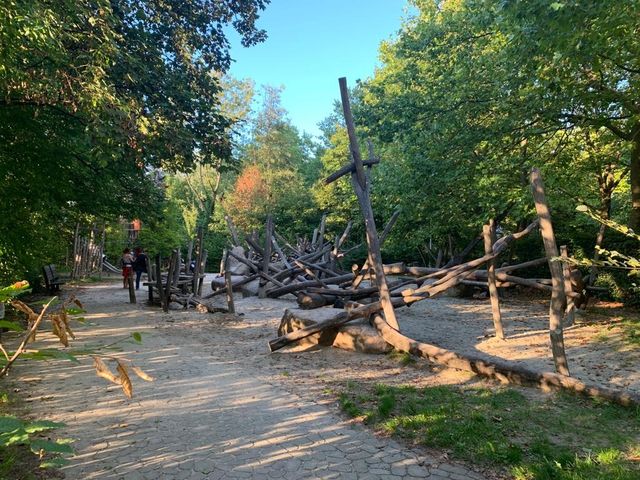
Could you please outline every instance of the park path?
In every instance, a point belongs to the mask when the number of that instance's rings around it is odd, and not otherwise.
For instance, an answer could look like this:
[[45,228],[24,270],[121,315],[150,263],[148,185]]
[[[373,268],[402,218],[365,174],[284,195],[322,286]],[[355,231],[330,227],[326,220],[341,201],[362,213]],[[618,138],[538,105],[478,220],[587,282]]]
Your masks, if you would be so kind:
[[[483,476],[458,464],[437,462],[425,453],[405,447],[390,439],[377,437],[366,429],[345,420],[333,406],[302,397],[288,390],[285,382],[275,382],[247,358],[262,355],[261,363],[268,363],[265,328],[272,332],[275,320],[282,314],[282,305],[247,298],[246,318],[230,327],[224,321],[209,323],[210,315],[185,312],[164,313],[144,306],[140,297],[138,305],[129,305],[126,292],[115,283],[93,285],[80,290],[77,295],[84,301],[89,325],[78,328],[76,345],[105,345],[130,336],[132,332],[142,332],[143,344],[122,343],[122,351],[113,353],[132,360],[157,380],[150,383],[134,378],[134,398],[128,401],[118,388],[93,375],[92,362],[85,357],[79,366],[58,360],[46,363],[27,362],[18,366],[20,377],[26,380],[22,393],[28,401],[30,412],[37,417],[66,422],[67,428],[56,434],[74,438],[77,454],[64,469],[67,478],[80,480],[101,479],[284,479],[387,479],[424,478],[432,480],[484,480]],[[243,338],[259,339],[252,348],[237,344]],[[265,351],[252,353],[259,344]]]

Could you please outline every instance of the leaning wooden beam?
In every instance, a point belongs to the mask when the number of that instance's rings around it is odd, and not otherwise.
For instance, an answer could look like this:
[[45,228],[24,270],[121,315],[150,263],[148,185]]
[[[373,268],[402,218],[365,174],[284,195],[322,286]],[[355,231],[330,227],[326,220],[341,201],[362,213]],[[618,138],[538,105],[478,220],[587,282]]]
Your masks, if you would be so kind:
[[258,271],[258,267],[252,262],[246,258],[236,254],[232,251],[228,251],[228,254],[237,260],[246,265],[250,268],[252,272],[257,273]]
[[225,215],[224,217],[228,227],[230,233],[231,239],[233,246],[241,246],[240,241],[237,230],[233,222],[233,221],[229,215]]
[[228,310],[230,314],[235,314],[235,307],[233,293],[233,288],[231,274],[229,270],[229,258],[228,251],[224,258],[224,271],[226,291],[226,295]]
[[[271,289],[266,291],[267,297],[275,298],[288,293],[292,293],[301,290],[303,290],[308,287],[318,287],[323,286],[321,282],[314,280],[307,281]],[[343,282],[353,280],[353,273],[343,275],[324,279],[323,282],[328,285],[335,284],[339,284]]]
[[343,111],[348,134],[351,154],[355,168],[351,175],[352,185],[358,199],[365,224],[365,229],[368,246],[368,256],[369,262],[374,268],[381,303],[386,321],[394,328],[399,329],[382,266],[381,250],[369,194],[368,184],[363,165],[355,130],[355,125],[351,111],[346,78],[342,77],[339,81]]
[[575,378],[550,372],[537,372],[517,364],[498,360],[489,361],[474,355],[460,355],[452,351],[408,338],[389,326],[380,315],[375,315],[372,322],[385,341],[393,346],[396,350],[404,351],[448,367],[471,372],[481,376],[519,385],[533,385],[545,389],[558,389],[569,390],[590,397],[603,399],[627,406],[640,404],[640,396],[636,394],[585,383]]
[[285,267],[289,269],[293,267],[292,266],[290,262],[288,261],[287,257],[282,250],[277,241],[274,234],[274,236],[272,236],[272,243],[273,247],[285,266]]
[[263,248],[259,245],[257,243],[252,237],[247,235],[246,237],[245,235],[245,240],[247,243],[255,252],[264,257],[265,252],[264,252]]
[[[340,168],[338,171],[337,171],[330,175],[324,180],[324,184],[328,185],[334,182],[343,176],[349,174],[353,173],[355,171],[355,167],[352,162]],[[369,159],[362,162],[364,166],[370,167],[376,164],[380,164],[380,160],[377,158]]]
[[570,267],[566,260],[568,259],[568,250],[566,245],[561,245],[560,250],[561,256],[563,260],[562,264],[563,278],[563,282],[565,293],[568,298],[565,314],[563,321],[564,327],[568,327],[574,324],[575,316],[575,301],[569,296],[573,291],[573,285],[572,287]]
[[[256,273],[242,280],[233,283],[233,287],[238,287],[246,284],[251,282],[255,280],[259,277]],[[206,299],[226,293],[226,288],[221,288],[201,298]]]
[[562,266],[560,262],[553,260],[559,256],[549,210],[546,200],[542,178],[539,170],[535,168],[531,172],[531,187],[537,213],[540,220],[540,229],[552,279],[552,291],[549,318],[549,325],[552,353],[557,372],[563,375],[570,375],[564,345],[562,320],[566,302]]
[[[400,214],[400,210],[396,210],[385,226],[382,233],[378,237],[380,246],[383,245],[391,230],[395,224]],[[352,288],[357,288],[364,279],[369,271],[369,260],[367,259],[363,265],[360,272],[352,284]]]
[[[487,271],[487,281],[491,304],[492,313],[492,317],[497,338],[502,340],[504,337],[504,332],[503,328],[499,302],[499,296],[496,283],[495,258],[488,262]],[[493,254],[493,245],[495,242],[495,223],[492,219],[489,224],[483,226],[483,233],[485,254]]]
[[306,274],[310,276],[313,280],[318,281],[323,287],[328,288],[327,284],[320,279],[311,269],[303,264],[299,261],[295,260],[294,262],[298,267],[303,269]]
[[266,298],[266,287],[267,279],[265,278],[269,273],[269,266],[271,259],[271,251],[273,231],[273,219],[271,213],[267,217],[265,228],[265,243],[263,255],[263,262],[258,294],[259,298]]

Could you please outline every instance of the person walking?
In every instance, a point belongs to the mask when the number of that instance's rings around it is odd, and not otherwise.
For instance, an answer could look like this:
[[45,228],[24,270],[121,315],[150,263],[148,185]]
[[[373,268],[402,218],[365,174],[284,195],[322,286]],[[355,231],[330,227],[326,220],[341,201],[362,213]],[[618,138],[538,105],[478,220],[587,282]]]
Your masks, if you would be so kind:
[[133,263],[134,259],[129,248],[124,248],[121,260],[122,271],[123,281],[123,288],[128,288],[128,283],[129,279],[132,275],[133,269],[132,271]]
[[147,273],[147,257],[146,255],[141,247],[137,247],[135,250],[135,259],[133,265],[133,269],[136,275],[136,290],[138,290],[140,285],[140,280],[142,273]]

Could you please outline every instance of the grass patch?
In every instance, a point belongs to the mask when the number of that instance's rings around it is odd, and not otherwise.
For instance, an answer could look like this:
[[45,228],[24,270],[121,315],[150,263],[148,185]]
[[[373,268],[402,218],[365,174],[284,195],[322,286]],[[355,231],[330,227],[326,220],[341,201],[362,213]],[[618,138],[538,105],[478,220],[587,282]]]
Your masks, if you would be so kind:
[[388,355],[391,359],[396,361],[402,365],[402,366],[406,366],[416,364],[416,358],[407,352],[403,352],[396,350],[392,350]]
[[619,325],[622,330],[623,336],[623,340],[626,345],[631,347],[635,349],[640,347],[640,319],[636,318],[624,318]]
[[477,463],[502,466],[508,469],[516,480],[638,480],[640,476],[638,453],[640,449],[640,409],[631,409],[589,400],[566,394],[557,394],[542,400],[531,401],[514,389],[464,389],[448,386],[421,388],[377,385],[373,388],[360,385],[356,391],[349,389],[340,396],[341,407],[352,417],[364,417],[364,421],[375,428],[397,436],[410,439],[426,446],[448,450],[454,457]]

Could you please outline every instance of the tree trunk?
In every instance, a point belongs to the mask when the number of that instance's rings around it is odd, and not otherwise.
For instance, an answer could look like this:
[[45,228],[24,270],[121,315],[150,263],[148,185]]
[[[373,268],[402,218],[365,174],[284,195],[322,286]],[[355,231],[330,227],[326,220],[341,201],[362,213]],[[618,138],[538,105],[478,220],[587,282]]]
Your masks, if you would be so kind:
[[630,161],[630,176],[631,198],[632,205],[630,214],[629,225],[636,233],[640,231],[640,124],[633,129],[633,135],[632,139],[633,145]]

